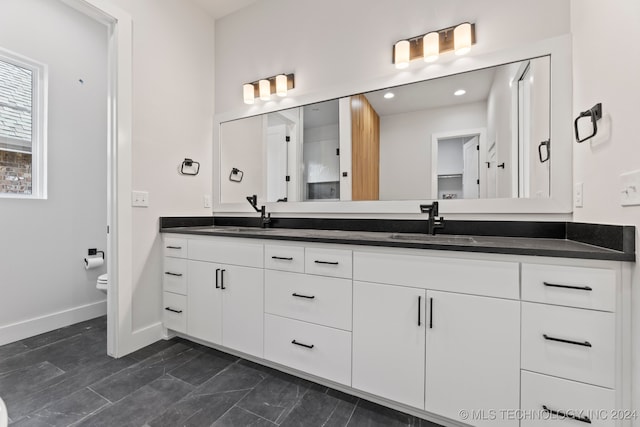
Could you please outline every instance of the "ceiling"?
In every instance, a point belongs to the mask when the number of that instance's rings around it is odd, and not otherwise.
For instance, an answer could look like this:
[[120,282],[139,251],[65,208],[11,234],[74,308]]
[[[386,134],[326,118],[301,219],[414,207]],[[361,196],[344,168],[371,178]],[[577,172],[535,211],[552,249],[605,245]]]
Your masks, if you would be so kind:
[[254,3],[259,0],[191,0],[198,4],[206,10],[214,19],[218,19]]

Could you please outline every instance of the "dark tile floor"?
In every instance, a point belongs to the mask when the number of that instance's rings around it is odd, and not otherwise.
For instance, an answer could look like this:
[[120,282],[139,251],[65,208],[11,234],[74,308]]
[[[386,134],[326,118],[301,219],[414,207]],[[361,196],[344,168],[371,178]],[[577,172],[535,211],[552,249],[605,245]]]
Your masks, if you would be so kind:
[[106,357],[106,319],[102,317],[0,347],[0,394],[7,404],[11,427],[79,426],[155,427],[246,426],[386,426],[439,427],[434,424],[269,368],[181,339],[160,341],[121,359]]

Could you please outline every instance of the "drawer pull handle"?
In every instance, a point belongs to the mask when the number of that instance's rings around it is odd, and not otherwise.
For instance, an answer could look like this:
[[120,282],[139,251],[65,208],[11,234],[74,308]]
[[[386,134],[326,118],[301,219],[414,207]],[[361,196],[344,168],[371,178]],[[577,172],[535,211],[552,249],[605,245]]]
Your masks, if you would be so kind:
[[183,248],[180,246],[166,246],[167,249],[171,249],[180,250]]
[[312,345],[305,344],[298,342],[294,339],[291,343],[295,345],[296,345],[310,349],[313,349],[314,347],[313,343]]
[[272,256],[272,259],[279,260],[292,261],[293,259],[293,257],[286,257]]
[[592,423],[590,418],[586,416],[581,417],[567,412],[555,410],[551,409],[545,405],[541,405],[544,411],[553,415],[557,415],[562,418],[568,418],[585,423],[590,424]]
[[335,262],[329,261],[315,260],[314,262],[318,264],[334,265],[338,265],[339,264],[336,260]]
[[561,288],[579,290],[587,291],[591,291],[593,290],[591,287],[587,286],[578,286],[566,285],[543,282],[544,286],[550,287]]
[[545,334],[543,334],[544,339],[551,341],[559,342],[564,343],[582,346],[587,347],[592,347],[591,343],[587,341],[582,342],[563,339],[559,338],[551,337]]
[[292,293],[292,296],[301,298],[310,299],[314,299],[315,297],[316,296],[301,295],[303,294]]
[[166,272],[165,271],[165,275],[169,275],[179,277],[183,276],[184,275],[180,273]]
[[165,310],[175,313],[178,313],[179,314],[183,312],[182,310],[177,310],[169,307],[165,307]]
[[219,281],[219,273],[221,269],[219,267],[215,272],[215,288],[218,289],[220,288]]
[[220,287],[223,291],[224,290],[226,289],[224,285],[224,274],[226,271],[225,269],[221,269],[220,272]]

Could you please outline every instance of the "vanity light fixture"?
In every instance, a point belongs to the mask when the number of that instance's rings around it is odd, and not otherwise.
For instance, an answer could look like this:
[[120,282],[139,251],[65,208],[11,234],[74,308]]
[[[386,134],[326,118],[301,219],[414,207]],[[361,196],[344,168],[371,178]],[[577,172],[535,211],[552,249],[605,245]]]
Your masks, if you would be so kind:
[[243,84],[243,99],[245,104],[253,104],[258,96],[262,101],[267,101],[271,99],[271,95],[275,94],[280,97],[285,97],[290,89],[294,89],[294,74],[281,74],[249,83]]
[[401,40],[394,44],[393,51],[393,62],[396,68],[400,69],[407,68],[410,61],[422,58],[426,62],[432,62],[437,60],[440,54],[452,51],[457,55],[463,55],[469,52],[472,45],[476,43],[475,24],[466,22],[458,25],[420,35],[403,40]]

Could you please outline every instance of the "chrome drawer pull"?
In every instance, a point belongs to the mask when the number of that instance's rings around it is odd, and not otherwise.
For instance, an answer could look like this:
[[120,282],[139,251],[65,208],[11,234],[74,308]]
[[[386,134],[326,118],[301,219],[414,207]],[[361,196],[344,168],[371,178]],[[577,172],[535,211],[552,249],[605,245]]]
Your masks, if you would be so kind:
[[179,277],[183,276],[184,275],[180,273],[166,272],[165,271],[165,275],[169,275]]
[[178,313],[179,314],[183,312],[182,310],[177,310],[169,307],[165,307],[165,310],[175,313]]
[[272,259],[281,260],[292,261],[293,259],[293,257],[286,257],[272,256]]
[[571,419],[585,423],[590,424],[592,423],[590,418],[586,416],[582,416],[582,417],[567,412],[555,410],[551,409],[545,405],[541,405],[544,411],[553,415],[556,415],[562,418],[567,418]]
[[340,264],[336,261],[337,262],[326,261],[318,260],[313,261],[318,264],[336,265]]
[[592,347],[591,343],[587,341],[581,342],[569,340],[558,338],[551,337],[545,334],[543,334],[543,336],[546,340],[564,343],[582,346],[587,347]]
[[312,345],[310,345],[297,342],[294,338],[291,343],[295,345],[301,346],[309,349],[313,349],[314,347],[313,343]]
[[167,249],[173,249],[180,250],[183,248],[180,246],[166,246]]
[[309,299],[313,299],[316,297],[314,296],[310,296],[294,293],[292,293],[292,296],[302,298]]
[[593,290],[591,287],[587,286],[578,286],[566,285],[543,282],[544,286],[550,287],[561,288],[579,290],[587,291],[591,291]]

